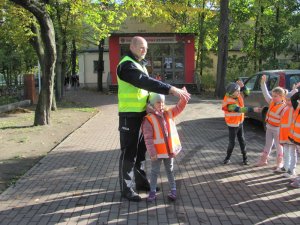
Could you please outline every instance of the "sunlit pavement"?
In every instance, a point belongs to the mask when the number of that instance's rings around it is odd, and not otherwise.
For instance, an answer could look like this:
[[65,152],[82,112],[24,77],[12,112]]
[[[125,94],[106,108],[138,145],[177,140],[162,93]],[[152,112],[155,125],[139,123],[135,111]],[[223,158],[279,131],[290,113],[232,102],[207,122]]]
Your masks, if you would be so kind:
[[[288,189],[289,180],[273,173],[272,168],[275,164],[275,151],[273,150],[269,166],[261,168],[254,167],[264,144],[264,133],[259,125],[245,122],[245,132],[247,143],[248,155],[251,165],[245,166],[241,165],[242,157],[237,142],[229,165],[222,165],[228,141],[228,131],[225,125],[221,108],[221,101],[215,100],[202,100],[194,96],[183,113],[177,119],[178,128],[184,149],[177,157],[174,168],[177,182],[178,198],[176,202],[169,202],[167,198],[168,184],[162,165],[161,174],[158,183],[161,188],[156,201],[152,203],[146,202],[147,192],[140,192],[143,201],[136,203],[122,199],[119,191],[118,172],[119,143],[117,105],[117,96],[101,94],[80,90],[66,92],[68,98],[87,103],[98,108],[100,112],[75,131],[21,178],[18,182],[0,195],[0,224],[124,224],[223,224],[300,224],[300,189]],[[168,96],[166,104],[174,104],[177,100]],[[146,167],[150,172],[150,162],[147,158]]]

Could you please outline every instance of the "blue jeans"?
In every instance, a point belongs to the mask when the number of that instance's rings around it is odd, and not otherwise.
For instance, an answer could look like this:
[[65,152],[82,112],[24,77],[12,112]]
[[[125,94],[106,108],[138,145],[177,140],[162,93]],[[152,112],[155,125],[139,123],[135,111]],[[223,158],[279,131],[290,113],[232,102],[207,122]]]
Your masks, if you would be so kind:
[[150,191],[156,192],[157,183],[157,179],[160,172],[160,169],[161,161],[162,163],[163,161],[166,172],[169,184],[171,190],[176,190],[176,184],[173,172],[173,164],[174,158],[159,158],[159,159],[152,161],[151,162],[151,166],[150,185]]

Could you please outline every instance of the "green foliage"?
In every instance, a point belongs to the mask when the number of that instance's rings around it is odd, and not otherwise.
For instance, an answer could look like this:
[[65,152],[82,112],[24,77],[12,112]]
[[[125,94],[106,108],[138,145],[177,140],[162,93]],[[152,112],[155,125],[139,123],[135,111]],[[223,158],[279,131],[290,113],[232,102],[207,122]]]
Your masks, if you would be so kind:
[[200,81],[201,89],[207,91],[213,90],[216,84],[216,82],[213,75],[207,72],[206,72],[200,77]]
[[[16,6],[11,4],[8,2],[1,1],[0,6],[3,10],[0,10],[0,18],[4,18],[1,23],[0,36],[0,71],[4,76],[7,85],[13,84],[19,75],[31,70],[37,62],[37,59],[32,48],[28,42],[33,35],[30,29],[30,25],[33,21],[30,15],[26,11],[21,8],[17,7],[18,9],[16,11]],[[16,26],[19,29],[11,29]]]
[[248,77],[255,73],[251,60],[246,56],[242,56],[238,57],[237,55],[233,55],[228,57],[228,61],[227,70],[226,79],[225,83],[231,82],[240,77]]
[[259,60],[266,62],[261,69],[266,68],[280,68],[282,65],[276,61],[277,55],[289,53],[289,47],[292,43],[291,34],[290,36],[291,29],[299,24],[299,8],[300,4],[299,1],[288,0],[286,1],[269,0],[263,1],[257,1],[253,0],[243,1],[233,0],[235,1],[230,1],[230,5],[232,22],[230,25],[230,42],[231,44],[238,40],[242,41],[241,46],[243,46],[242,51],[256,64]]

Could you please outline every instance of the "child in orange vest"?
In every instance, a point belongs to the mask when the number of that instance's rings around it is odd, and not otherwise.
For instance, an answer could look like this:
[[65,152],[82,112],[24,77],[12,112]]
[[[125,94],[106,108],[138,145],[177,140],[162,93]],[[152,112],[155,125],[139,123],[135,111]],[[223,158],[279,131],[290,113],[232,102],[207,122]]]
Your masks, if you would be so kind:
[[290,178],[295,176],[295,168],[297,159],[296,154],[296,145],[291,142],[288,137],[293,119],[294,110],[291,101],[291,96],[298,91],[295,88],[297,87],[295,86],[292,92],[288,93],[286,96],[286,106],[282,114],[282,116],[280,122],[280,133],[279,137],[280,143],[283,147],[283,166],[282,168],[278,168],[274,171],[277,172],[287,172],[282,175],[285,177]]
[[173,172],[173,165],[174,157],[178,154],[182,147],[181,146],[177,131],[174,120],[174,117],[178,116],[182,112],[186,105],[188,101],[183,98],[180,99],[176,106],[169,109],[165,108],[165,96],[161,94],[151,93],[149,97],[149,103],[147,107],[147,113],[142,124],[142,130],[146,146],[151,159],[150,191],[147,201],[151,202],[156,199],[156,194],[157,180],[160,170],[160,166],[163,161],[169,183],[170,189],[168,196],[169,199],[175,201],[176,199],[176,184]]
[[[292,178],[296,177],[296,173],[297,153],[300,143],[300,137],[299,139],[300,133],[300,129],[298,124],[300,123],[300,107],[299,103],[300,95],[299,89],[291,98],[291,103],[293,110],[294,108],[292,123],[291,121],[291,126],[289,132],[288,137],[292,144],[295,144],[289,150],[289,158],[287,159],[289,164],[288,170],[289,171],[283,175],[288,178]],[[296,178],[291,184],[291,186],[296,187],[300,187],[299,182],[299,178]],[[300,85],[300,82],[295,85],[297,89]]]
[[243,164],[248,166],[248,161],[247,157],[246,146],[244,135],[243,123],[244,119],[244,112],[259,112],[262,110],[257,107],[252,108],[250,107],[244,107],[244,103],[242,95],[240,94],[241,88],[245,95],[249,95],[249,91],[244,85],[242,81],[238,80],[238,81],[230,83],[226,88],[226,94],[223,101],[222,105],[222,109],[225,114],[225,121],[228,127],[229,131],[229,143],[227,149],[227,154],[223,162],[225,164],[229,164],[231,155],[233,151],[235,144],[235,139],[237,135],[243,157]]
[[259,161],[255,166],[264,166],[268,164],[268,160],[274,141],[277,150],[276,171],[280,171],[283,165],[283,150],[282,146],[279,142],[279,133],[280,119],[282,115],[284,107],[286,106],[285,101],[285,91],[282,87],[277,87],[272,90],[272,96],[270,96],[266,86],[266,82],[267,78],[266,75],[262,75],[261,82],[261,89],[263,93],[265,99],[269,105],[269,108],[267,112],[265,120],[266,124],[266,139],[265,146],[263,150]]

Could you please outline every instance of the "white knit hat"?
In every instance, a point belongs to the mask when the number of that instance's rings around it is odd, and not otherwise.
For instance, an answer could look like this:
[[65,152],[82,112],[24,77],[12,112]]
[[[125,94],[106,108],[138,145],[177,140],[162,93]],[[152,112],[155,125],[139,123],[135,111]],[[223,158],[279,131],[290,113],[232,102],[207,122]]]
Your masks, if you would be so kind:
[[149,98],[149,102],[152,106],[153,105],[157,102],[165,102],[165,95],[155,93],[151,92]]

